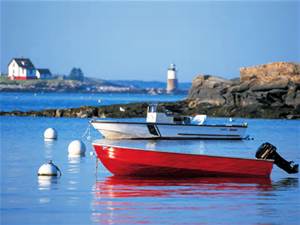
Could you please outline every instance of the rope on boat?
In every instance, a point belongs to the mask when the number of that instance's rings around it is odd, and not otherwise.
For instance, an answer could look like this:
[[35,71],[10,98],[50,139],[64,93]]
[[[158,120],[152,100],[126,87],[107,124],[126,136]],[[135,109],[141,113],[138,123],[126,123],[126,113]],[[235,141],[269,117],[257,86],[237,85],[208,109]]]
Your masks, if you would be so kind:
[[99,158],[95,157],[96,161],[95,164],[96,162],[95,169],[95,175],[97,181],[98,175],[98,159]]
[[[92,138],[91,131],[91,124],[89,123],[88,127],[87,127],[82,136],[82,139],[85,139],[83,138],[87,139],[88,142],[91,142]],[[98,159],[95,153],[95,151],[91,152],[90,151],[90,155],[93,157],[95,157],[96,163],[95,168],[96,166],[95,170],[95,174],[96,178],[97,181],[98,164]]]
[[91,136],[91,124],[89,124],[82,136],[82,138],[84,138],[88,140],[89,141],[91,141],[92,137]]

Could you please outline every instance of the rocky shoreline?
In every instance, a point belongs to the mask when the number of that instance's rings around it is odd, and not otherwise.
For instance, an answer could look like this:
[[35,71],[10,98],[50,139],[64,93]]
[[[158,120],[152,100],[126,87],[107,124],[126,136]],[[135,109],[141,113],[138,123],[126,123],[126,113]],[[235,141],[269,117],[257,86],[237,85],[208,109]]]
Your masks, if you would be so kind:
[[[188,115],[192,116],[198,114],[206,114],[213,117],[235,117],[252,118],[295,119],[300,119],[300,107],[296,108],[289,106],[280,107],[282,106],[261,107],[247,106],[243,107],[227,106],[213,106],[206,103],[195,105],[194,101],[188,100],[183,101],[175,102],[159,103],[159,106],[175,112],[182,115]],[[0,116],[22,116],[45,117],[61,117],[84,118],[131,118],[146,117],[146,114],[148,103],[143,103],[118,104],[114,105],[97,107],[89,106],[85,106],[77,108],[63,109],[52,109],[37,111],[32,111],[24,112],[20,111],[4,112],[0,112]]]
[[[138,117],[142,117],[146,115],[146,110],[148,105],[145,103],[132,103],[130,104],[120,104],[105,106],[98,107],[90,106],[83,106],[78,108],[58,109],[51,109],[36,111],[30,111],[24,112],[22,111],[0,112],[0,116],[22,116],[45,117],[62,117],[85,118],[91,118],[95,117],[104,118],[125,118]],[[121,112],[120,107],[123,107]]]
[[[55,92],[64,93],[132,93],[155,94],[166,94],[165,88],[141,87],[130,85],[130,80],[127,86],[125,81],[123,86],[109,81],[101,80],[91,78],[87,78],[83,81],[71,80],[56,79],[46,80],[10,80],[5,77],[0,77],[0,92],[18,92],[51,93]],[[176,93],[181,94],[186,94],[188,90],[184,89],[183,90],[179,89]]]

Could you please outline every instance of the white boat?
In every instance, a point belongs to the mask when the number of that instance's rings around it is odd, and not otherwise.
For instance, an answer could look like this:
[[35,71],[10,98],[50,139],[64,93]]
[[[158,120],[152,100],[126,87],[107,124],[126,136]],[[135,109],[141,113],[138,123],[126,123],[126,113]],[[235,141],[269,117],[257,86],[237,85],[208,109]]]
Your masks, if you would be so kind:
[[114,120],[103,120],[97,119],[90,122],[94,128],[100,132],[105,139],[221,139],[238,140],[244,138],[247,127],[247,123],[239,124],[208,124],[206,115],[198,115],[194,117],[188,116],[176,116],[170,112],[157,112],[157,105],[149,105],[147,112],[147,117],[145,122],[118,121]]

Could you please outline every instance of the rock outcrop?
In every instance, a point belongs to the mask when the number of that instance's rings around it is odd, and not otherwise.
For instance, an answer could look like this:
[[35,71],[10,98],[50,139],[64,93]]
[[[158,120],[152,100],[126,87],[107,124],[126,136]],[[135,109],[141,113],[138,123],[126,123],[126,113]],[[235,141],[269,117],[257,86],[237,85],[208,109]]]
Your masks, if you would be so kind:
[[220,77],[207,75],[199,75],[193,80],[191,90],[190,88],[189,97],[191,99],[198,99],[197,104],[206,103],[218,106],[225,104],[226,100],[223,95],[229,87],[233,85],[233,82]]
[[[232,81],[213,76],[205,75],[199,75],[194,80],[188,98],[190,108],[198,108],[204,105],[209,105],[210,108],[215,108],[222,107],[223,115],[240,115],[240,112],[245,112],[243,116],[251,117],[251,115],[244,115],[248,113],[259,116],[276,118],[279,117],[298,117],[300,114],[300,65],[295,63],[274,63],[252,67],[245,68],[241,68],[240,82]],[[235,111],[235,113],[230,113]]]
[[255,80],[256,83],[261,83],[261,84],[281,81],[285,82],[289,82],[289,81],[297,83],[300,83],[300,64],[295,63],[279,62],[275,62],[273,63],[272,63],[261,65],[250,67],[244,67],[240,69],[240,76],[241,82],[252,81],[250,80]]

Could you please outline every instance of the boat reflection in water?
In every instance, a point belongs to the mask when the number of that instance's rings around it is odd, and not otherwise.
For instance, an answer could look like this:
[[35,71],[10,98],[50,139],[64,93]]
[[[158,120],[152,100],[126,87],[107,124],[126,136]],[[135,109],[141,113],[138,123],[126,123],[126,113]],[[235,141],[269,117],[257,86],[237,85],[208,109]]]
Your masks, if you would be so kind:
[[[298,179],[286,180],[273,184],[269,178],[230,178],[208,177],[185,179],[151,179],[131,178],[112,176],[102,181],[96,182],[93,188],[94,198],[92,204],[92,221],[101,224],[137,224],[141,223],[152,224],[176,224],[176,219],[182,224],[192,224],[202,222],[222,222],[221,217],[215,220],[209,221],[208,217],[214,218],[216,213],[220,212],[224,213],[223,218],[231,219],[235,214],[241,210],[245,210],[245,218],[240,218],[241,222],[246,221],[251,222],[251,218],[246,219],[247,215],[257,218],[257,216],[265,216],[265,213],[279,213],[277,212],[272,212],[274,200],[274,189],[291,186],[293,187],[298,186]],[[263,200],[264,204],[260,204]],[[236,217],[233,221],[237,221]]]
[[205,195],[234,195],[236,192],[226,192],[226,190],[244,191],[261,190],[268,190],[272,187],[270,178],[242,178],[220,177],[207,177],[183,179],[147,179],[112,176],[101,182],[97,182],[95,186],[95,193],[97,197],[113,198],[126,197],[148,197],[146,196],[157,197],[169,197],[181,195],[198,195],[196,196]]

